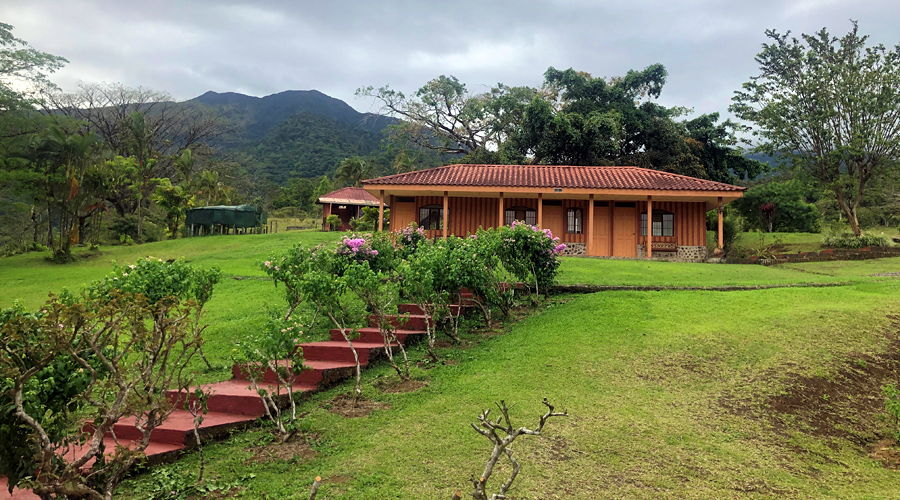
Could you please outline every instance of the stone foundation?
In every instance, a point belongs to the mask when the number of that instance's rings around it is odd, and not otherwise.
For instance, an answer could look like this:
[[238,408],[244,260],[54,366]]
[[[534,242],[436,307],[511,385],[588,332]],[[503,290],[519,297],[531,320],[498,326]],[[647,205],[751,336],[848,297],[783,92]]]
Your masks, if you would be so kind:
[[[666,251],[656,251],[653,253],[652,260],[680,262],[706,262],[708,255],[708,249],[704,246],[678,246],[676,252]],[[639,259],[646,259],[646,246],[640,243],[637,247],[637,254]]]
[[566,246],[565,250],[560,254],[563,256],[584,256],[587,254],[586,249],[586,243],[573,243],[563,242]]

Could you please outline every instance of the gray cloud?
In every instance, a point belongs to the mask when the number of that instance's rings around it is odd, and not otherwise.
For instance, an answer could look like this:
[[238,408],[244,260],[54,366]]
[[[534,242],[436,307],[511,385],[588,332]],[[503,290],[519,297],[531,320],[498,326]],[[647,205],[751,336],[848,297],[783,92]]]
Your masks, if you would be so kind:
[[343,100],[363,111],[373,110],[373,103],[353,98],[359,86],[387,84],[410,93],[434,76],[452,73],[476,92],[497,83],[538,86],[547,67],[580,69],[596,76],[614,76],[661,61],[671,73],[660,103],[693,107],[698,112],[725,111],[735,90],[755,72],[754,56],[759,50],[767,28],[806,34],[826,26],[834,35],[848,32],[851,18],[859,20],[861,29],[876,42],[892,45],[900,42],[895,20],[900,18],[900,4],[893,0],[763,0],[741,3],[712,0],[601,2],[585,0],[552,0],[428,2],[396,0],[379,2],[270,0],[266,1],[160,0],[153,2],[102,0],[6,0],[0,7],[0,21],[16,26],[15,34],[40,49],[66,57],[71,62],[52,79],[67,90],[82,82],[106,81],[167,91],[178,99],[188,99],[209,90],[240,92],[259,96],[291,89],[316,89]]

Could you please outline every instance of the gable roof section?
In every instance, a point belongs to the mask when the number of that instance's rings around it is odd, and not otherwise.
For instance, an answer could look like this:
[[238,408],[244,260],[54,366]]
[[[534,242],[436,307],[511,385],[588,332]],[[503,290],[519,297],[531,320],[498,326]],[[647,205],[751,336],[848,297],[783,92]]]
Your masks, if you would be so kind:
[[351,187],[345,187],[322,196],[318,199],[318,203],[327,203],[351,205],[379,206],[379,199],[361,188]]
[[568,166],[546,165],[468,165],[447,165],[446,166],[371,179],[362,183],[367,186],[375,185],[454,186],[548,188],[616,189],[741,192],[747,188],[677,174],[630,166]]

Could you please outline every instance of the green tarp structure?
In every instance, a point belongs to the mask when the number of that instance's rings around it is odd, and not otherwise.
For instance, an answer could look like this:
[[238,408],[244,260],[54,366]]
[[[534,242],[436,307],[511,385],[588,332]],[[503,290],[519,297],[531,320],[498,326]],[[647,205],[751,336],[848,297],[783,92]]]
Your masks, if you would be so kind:
[[239,206],[213,206],[191,209],[187,210],[186,217],[186,226],[196,225],[203,226],[210,226],[221,225],[230,228],[251,228],[265,225],[267,221],[267,214],[252,205],[243,205]]

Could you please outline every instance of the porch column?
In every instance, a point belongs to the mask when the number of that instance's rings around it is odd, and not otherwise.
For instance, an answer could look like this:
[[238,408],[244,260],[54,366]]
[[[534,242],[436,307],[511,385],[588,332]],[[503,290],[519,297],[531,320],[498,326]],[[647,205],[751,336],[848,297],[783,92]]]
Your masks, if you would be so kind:
[[652,234],[653,218],[652,214],[653,206],[652,196],[648,196],[647,201],[647,237],[645,242],[646,244],[646,255],[648,259],[652,257]]
[[589,194],[588,219],[586,239],[586,252],[588,256],[593,255],[594,251],[593,247],[594,223],[594,194]]
[[384,201],[385,191],[380,189],[379,204],[379,215],[378,230],[379,232],[383,231],[384,205]]
[[[395,195],[390,195],[389,200],[389,207],[395,207]],[[390,220],[389,219],[389,224],[388,231],[391,232],[394,230],[393,223],[394,219],[392,216]]]
[[723,198],[718,196],[718,205],[717,209],[718,217],[718,231],[717,250],[722,250],[724,241],[723,240]]
[[615,201],[610,199],[608,208],[609,212],[609,256],[614,256],[614,251],[615,235],[614,231]]
[[543,198],[542,193],[538,193],[537,210],[537,226],[543,229],[543,211],[542,206],[543,206],[542,202]]
[[497,226],[498,228],[503,226],[505,221],[504,218],[505,214],[504,205],[504,193],[500,191],[499,196],[499,209],[498,222]]
[[443,230],[443,239],[446,240],[448,235],[448,220],[449,198],[449,191],[444,191],[443,198],[443,210],[442,214],[443,216],[443,222],[442,226]]

